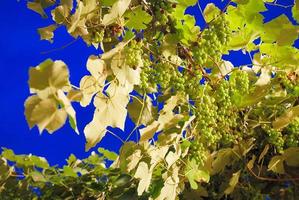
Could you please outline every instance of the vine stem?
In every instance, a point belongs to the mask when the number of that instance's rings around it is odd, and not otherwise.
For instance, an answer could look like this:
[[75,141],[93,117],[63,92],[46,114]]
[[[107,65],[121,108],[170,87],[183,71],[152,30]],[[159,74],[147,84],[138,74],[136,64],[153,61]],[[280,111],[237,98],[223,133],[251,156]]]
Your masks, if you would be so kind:
[[[140,124],[141,117],[144,110],[145,101],[146,97],[147,99],[146,94],[144,94],[143,100],[144,101],[140,103],[142,103],[142,107],[140,111],[136,125],[129,135],[128,136],[125,141],[126,142],[128,141],[132,134],[136,131]],[[138,99],[139,103],[141,101],[137,98],[135,96],[134,98]],[[136,138],[138,142],[138,137],[139,136],[136,136],[137,138]],[[133,96],[132,94],[131,96]]]
[[269,2],[265,2],[265,4],[269,5],[274,6],[285,8],[289,8],[295,6],[293,5],[287,5],[277,4],[276,1],[273,3]]
[[124,145],[125,141],[117,135],[111,131],[106,129],[106,131],[118,139],[119,139]]
[[277,182],[295,181],[299,181],[299,177],[289,178],[283,178],[279,179],[281,178],[277,179],[273,178],[265,177],[260,176],[254,173],[252,169],[251,170],[248,166],[246,167],[248,171],[249,171],[251,175],[253,175],[256,179],[264,181]]
[[62,50],[70,46],[76,42],[77,40],[78,42],[78,38],[76,39],[75,39],[68,43],[60,47],[56,48],[46,51],[41,52],[41,54],[48,54],[53,52]]
[[[208,28],[210,24],[211,23],[217,19],[220,17],[218,16],[220,16],[225,13],[225,12],[232,1],[233,0],[229,0],[229,1],[221,11],[219,15],[218,15],[210,21],[208,22],[206,22],[206,24],[203,29],[199,35],[199,39],[201,38],[202,34],[206,28]],[[204,20],[205,18],[203,14]]]

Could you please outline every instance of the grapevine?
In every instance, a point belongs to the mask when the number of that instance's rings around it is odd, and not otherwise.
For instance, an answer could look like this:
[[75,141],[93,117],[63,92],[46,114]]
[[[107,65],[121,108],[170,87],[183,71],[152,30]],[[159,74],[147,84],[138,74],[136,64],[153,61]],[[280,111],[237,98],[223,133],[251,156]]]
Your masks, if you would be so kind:
[[[268,11],[266,5],[280,6],[277,2],[271,3],[262,0],[234,1],[223,2],[222,9],[211,3],[201,8],[201,2],[176,0],[142,0],[138,1],[124,0],[88,0],[64,1],[30,0],[27,7],[44,17],[50,13],[51,25],[38,29],[41,38],[52,42],[56,28],[65,27],[68,34],[75,38],[81,38],[87,45],[102,51],[101,55],[90,55],[86,62],[87,74],[83,75],[78,86],[71,83],[70,72],[64,61],[49,59],[29,69],[29,85],[31,94],[25,102],[25,116],[30,128],[37,126],[40,133],[58,131],[67,121],[77,134],[83,133],[86,139],[86,151],[92,151],[89,157],[81,160],[71,155],[63,167],[50,166],[44,158],[31,155],[18,155],[8,149],[3,149],[0,159],[0,199],[128,199],[155,199],[159,200],[194,199],[249,199],[285,199],[296,200],[298,196],[299,112],[299,100],[298,71],[299,55],[295,42],[298,38],[298,25],[281,15],[269,21],[262,15]],[[92,104],[94,109],[93,118],[84,128],[78,127],[75,104],[85,107]],[[101,148],[95,149],[108,135],[119,140],[122,146],[117,153]],[[250,61],[238,66],[228,57],[237,50]],[[204,25],[199,27],[198,18],[188,13],[188,7],[199,8]],[[297,0],[292,8],[293,19],[299,21]],[[127,134],[129,120],[136,126]],[[123,131],[122,136],[116,135],[114,127]]]

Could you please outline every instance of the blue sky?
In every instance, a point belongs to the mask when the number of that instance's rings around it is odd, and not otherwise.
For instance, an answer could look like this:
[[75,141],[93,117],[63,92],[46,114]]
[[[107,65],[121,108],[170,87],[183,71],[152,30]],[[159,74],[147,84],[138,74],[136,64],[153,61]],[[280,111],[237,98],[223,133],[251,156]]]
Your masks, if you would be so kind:
[[[40,41],[39,36],[36,29],[50,24],[49,20],[42,20],[39,15],[27,9],[25,1],[9,0],[2,0],[1,5],[3,8],[0,13],[0,71],[1,75],[0,82],[0,88],[1,96],[0,103],[1,107],[0,116],[0,147],[12,148],[16,153],[25,154],[32,153],[37,155],[46,157],[51,164],[63,164],[66,158],[72,153],[81,158],[87,157],[90,152],[84,152],[85,144],[85,139],[83,133],[83,128],[92,118],[93,114],[93,110],[92,106],[84,109],[77,105],[74,106],[77,111],[77,116],[79,123],[79,129],[81,133],[79,136],[66,124],[63,128],[51,135],[46,133],[39,135],[37,128],[29,129],[24,116],[24,109],[23,104],[29,93],[27,82],[28,78],[28,70],[30,66],[35,66],[44,60],[48,58],[55,60],[62,60],[69,66],[71,75],[71,80],[74,85],[79,85],[79,79],[87,73],[85,66],[87,58],[92,54],[99,54],[99,51],[92,47],[88,47],[80,40],[75,41],[74,43],[66,48],[44,54],[41,52],[50,51],[63,46],[75,40],[69,36],[64,29],[57,29],[55,36],[55,42],[52,44],[46,41]],[[107,135],[97,147],[104,146],[109,149],[117,152],[121,144],[114,136]],[[268,5],[269,11],[265,13],[265,20],[268,21],[272,18],[284,13],[290,16],[290,9],[272,7]],[[249,62],[249,57],[239,52],[233,52],[227,58],[237,65],[245,64]],[[199,25],[202,25],[202,18],[197,7],[188,9],[188,13],[195,15]],[[115,132],[124,139],[132,129],[134,125],[128,121],[125,133],[118,130]],[[218,6],[223,7],[227,1],[216,0],[214,1]],[[280,2],[286,5],[292,4],[293,0],[281,0]],[[210,1],[202,0],[200,1],[202,8]]]

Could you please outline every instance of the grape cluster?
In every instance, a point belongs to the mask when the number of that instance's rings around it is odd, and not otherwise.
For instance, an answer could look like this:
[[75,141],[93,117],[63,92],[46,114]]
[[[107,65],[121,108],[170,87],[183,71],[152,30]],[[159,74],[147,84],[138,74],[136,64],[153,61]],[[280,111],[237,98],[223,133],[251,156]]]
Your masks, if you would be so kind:
[[285,142],[288,147],[297,147],[299,144],[299,118],[296,119],[286,127],[284,131],[285,135],[284,136]]
[[233,129],[237,126],[237,122],[238,116],[237,110],[234,106],[231,99],[231,93],[234,88],[231,83],[230,81],[222,80],[215,92],[215,94],[217,101],[217,108],[218,106],[217,115],[217,129],[223,140],[221,141],[224,143],[228,143],[232,142],[235,138],[236,137],[233,133],[232,129]]
[[287,92],[293,94],[297,96],[299,96],[299,81],[298,74],[295,72],[287,74],[286,72],[278,72],[276,75],[277,80],[278,80],[283,88],[286,89]]
[[201,66],[207,63],[209,59],[218,62],[222,55],[223,47],[227,45],[229,41],[230,33],[230,32],[227,20],[226,20],[224,15],[220,15],[220,16],[210,23],[208,27],[202,32],[202,36],[196,47],[193,50],[193,54],[194,58],[200,66]]
[[184,91],[185,89],[185,79],[182,73],[177,70],[179,69],[174,69],[173,71],[172,69],[171,80],[171,84],[174,90],[179,91]]
[[148,66],[144,66],[140,74],[140,82],[141,82],[140,86],[143,90],[147,90],[148,88],[153,86],[155,84],[153,80],[154,69],[152,67]]
[[250,84],[249,77],[247,72],[241,70],[237,70],[232,73],[230,77],[230,82],[229,80],[232,89],[232,93],[238,93],[244,95],[249,93],[249,88]]
[[151,85],[151,86],[155,85],[159,85],[163,90],[168,88],[172,88],[176,91],[184,91],[185,87],[185,79],[183,75],[178,69],[177,67],[168,62],[160,62],[148,67],[144,67],[141,73],[141,87],[144,88],[147,86]]
[[156,26],[162,25],[166,25],[168,23],[169,19],[168,17],[170,13],[172,13],[173,10],[176,6],[176,4],[167,0],[159,0],[161,1],[154,0],[150,0],[147,2],[149,2],[151,6],[154,13],[154,15],[156,18]]
[[195,71],[191,73],[187,71],[186,70],[184,74],[185,80],[185,92],[189,95],[191,99],[196,99],[200,94],[200,89],[199,89],[201,78],[202,80],[202,74],[199,70],[195,70]]
[[267,139],[270,144],[274,145],[278,152],[282,152],[283,151],[284,143],[285,142],[283,138],[283,136],[281,132],[272,128],[268,125],[262,125],[262,128],[265,132],[267,136]]
[[97,31],[95,32],[93,37],[92,40],[93,43],[101,43],[103,41],[105,32],[104,30],[100,30],[102,31]]
[[128,45],[125,49],[126,59],[126,64],[135,69],[136,67],[140,66],[140,64],[142,61],[142,56],[143,52],[142,48],[143,44],[142,42],[138,42],[134,40],[132,40],[132,41],[129,46]]
[[171,70],[172,66],[168,63],[161,62],[161,63],[156,64],[154,67],[155,72],[155,76],[154,81],[161,86],[162,89],[165,89],[170,86],[169,85],[171,80],[172,71],[174,70]]
[[215,104],[215,99],[207,94],[204,94],[200,100],[195,102],[196,109],[196,113],[194,114],[198,117],[196,118],[197,122],[197,125],[201,139],[208,146],[212,146],[216,144],[221,138],[221,136],[214,131],[214,127],[218,126],[217,125],[216,123],[217,111],[217,107]]
[[190,159],[194,159],[198,165],[199,165],[203,166],[207,158],[205,154],[206,149],[203,144],[198,141],[192,141],[189,149],[189,155]]

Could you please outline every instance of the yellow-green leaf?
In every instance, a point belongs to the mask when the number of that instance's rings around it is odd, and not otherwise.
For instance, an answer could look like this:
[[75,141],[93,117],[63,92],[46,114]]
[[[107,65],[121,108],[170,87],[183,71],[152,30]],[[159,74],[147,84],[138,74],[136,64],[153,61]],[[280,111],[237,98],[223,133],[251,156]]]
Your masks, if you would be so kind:
[[285,127],[290,123],[296,118],[299,116],[299,106],[294,106],[296,107],[293,107],[289,109],[285,112],[286,113],[276,119],[272,124],[274,129],[280,129]]
[[283,162],[284,162],[284,156],[279,155],[281,156],[276,156],[272,157],[268,165],[268,170],[270,170],[276,173],[283,174],[285,173]]
[[126,26],[132,29],[134,29],[139,30],[144,29],[148,26],[145,25],[152,21],[152,16],[147,13],[146,11],[142,10],[142,6],[139,6],[133,10],[132,10],[127,14],[123,16],[126,18],[128,18],[126,22]]
[[239,172],[233,173],[233,174],[229,182],[229,187],[225,189],[224,193],[227,194],[231,194],[234,190],[239,181],[240,173],[241,175],[241,170],[237,171]]

